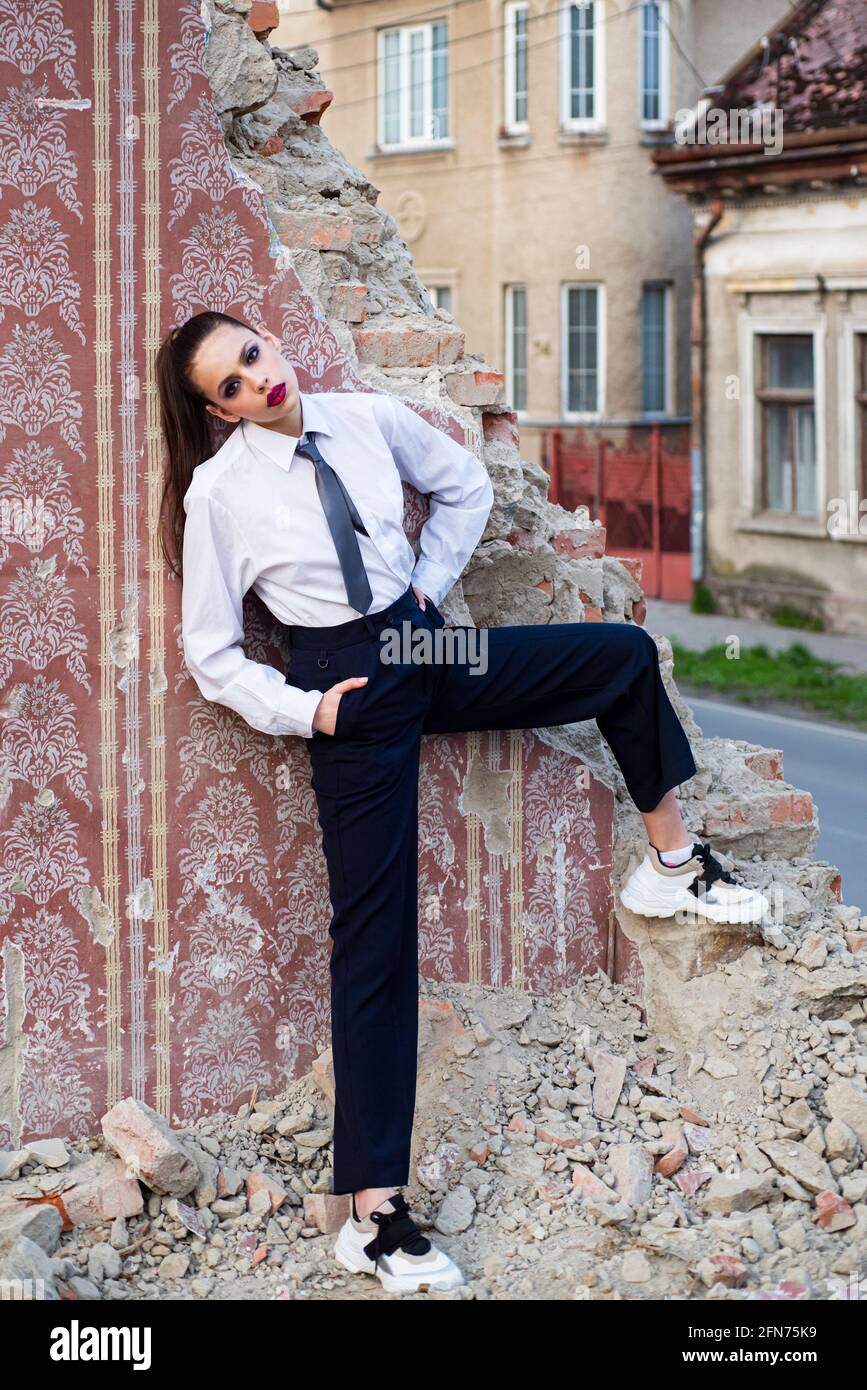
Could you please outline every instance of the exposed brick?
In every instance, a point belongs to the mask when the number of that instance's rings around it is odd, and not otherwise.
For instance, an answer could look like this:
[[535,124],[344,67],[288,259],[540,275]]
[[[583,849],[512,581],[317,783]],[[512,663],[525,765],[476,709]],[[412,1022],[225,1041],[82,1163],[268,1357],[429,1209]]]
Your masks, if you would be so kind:
[[365,319],[366,311],[367,286],[359,282],[339,282],[333,286],[330,297],[328,311],[330,316],[344,321],[361,322]]
[[685,1135],[681,1134],[669,1152],[661,1157],[656,1164],[654,1171],[664,1177],[670,1177],[681,1168],[689,1155],[689,1149]]
[[101,1125],[107,1142],[125,1163],[128,1174],[138,1178],[153,1191],[164,1195],[185,1196],[196,1186],[201,1176],[197,1163],[185,1150],[165,1119],[148,1105],[132,1097],[127,1097],[102,1116]]
[[282,138],[277,135],[273,135],[268,138],[253,145],[253,149],[256,154],[263,157],[270,157],[282,152],[284,148],[284,143]]
[[852,1207],[844,1198],[831,1191],[822,1191],[816,1194],[814,1220],[822,1229],[833,1232],[848,1228],[856,1224],[857,1219]]
[[551,537],[551,544],[556,552],[574,559],[603,557],[605,552],[606,532],[605,527],[598,527],[589,532],[581,529],[569,530],[556,533]]
[[747,766],[759,776],[770,781],[783,779],[783,757],[782,750],[765,748],[758,751],[745,754],[744,760]]
[[482,411],[482,425],[485,442],[502,442],[516,448],[520,447],[520,434],[515,412],[505,411]]
[[679,1111],[680,1115],[687,1123],[698,1126],[707,1126],[708,1122],[701,1112],[689,1104],[685,1103],[680,1106]]
[[288,1195],[282,1185],[261,1170],[256,1169],[249,1173],[246,1180],[246,1188],[248,1199],[261,1190],[267,1191],[270,1197],[272,1214],[276,1213],[286,1200]]
[[99,1225],[112,1220],[117,1216],[129,1217],[139,1214],[143,1209],[143,1193],[137,1178],[128,1176],[124,1162],[115,1156],[98,1154],[77,1166],[70,1174],[70,1186],[66,1187],[62,1195],[62,1201],[70,1221],[77,1225],[88,1226]]
[[284,245],[291,249],[313,249],[321,251],[336,251],[348,249],[352,241],[353,223],[351,216],[343,212],[337,213],[316,209],[281,209],[274,207],[269,210],[277,232]]
[[643,559],[636,557],[627,557],[617,556],[616,558],[638,584],[641,584],[643,568]]
[[304,1213],[306,1225],[317,1228],[322,1234],[331,1234],[338,1231],[351,1214],[350,1194],[323,1194],[306,1194],[304,1198]]
[[445,376],[446,389],[454,402],[467,406],[479,406],[495,404],[502,399],[504,384],[504,377],[502,373],[492,370],[472,370],[449,373]]
[[584,609],[583,618],[584,622],[603,622],[603,611],[598,607],[585,605]]
[[314,89],[291,99],[288,104],[295,113],[308,125],[319,124],[323,113],[327,110],[333,100],[333,91],[326,89]]
[[809,823],[813,818],[813,800],[811,794],[804,792],[798,792],[779,795],[771,809],[771,821],[772,825]]
[[358,329],[353,334],[359,362],[386,367],[446,365],[455,361],[463,351],[464,333],[443,327],[442,329],[404,327],[396,325]]
[[856,954],[865,948],[867,944],[867,932],[857,931],[845,932],[845,938],[850,952]]
[[275,0],[252,0],[251,8],[246,16],[247,23],[257,36],[265,36],[279,26],[279,11]]
[[516,528],[509,532],[506,538],[507,542],[512,545],[517,549],[533,552],[536,547],[535,533],[529,530]]

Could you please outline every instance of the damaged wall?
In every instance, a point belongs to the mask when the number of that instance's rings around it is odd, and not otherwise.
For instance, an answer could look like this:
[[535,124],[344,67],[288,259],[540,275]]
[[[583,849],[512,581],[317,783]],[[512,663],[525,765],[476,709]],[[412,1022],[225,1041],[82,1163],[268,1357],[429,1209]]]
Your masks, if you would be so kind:
[[[305,744],[270,738],[201,696],[182,664],[178,589],[162,562],[155,528],[162,466],[152,356],[166,329],[207,305],[263,322],[282,338],[304,389],[391,391],[481,455],[493,478],[496,502],[477,553],[442,605],[458,622],[642,621],[642,591],[630,569],[604,555],[604,531],[583,512],[567,513],[547,500],[547,475],[525,459],[499,371],[469,351],[461,327],[431,304],[375,188],[330,145],[318,120],[329,99],[311,52],[273,53],[245,22],[246,0],[204,9],[154,0],[113,11],[103,30],[69,4],[53,9],[40,45],[21,44],[18,67],[7,62],[5,257],[8,308],[0,333],[10,392],[3,416],[2,494],[19,517],[34,495],[47,521],[5,532],[2,880],[3,960],[0,1147],[31,1137],[93,1133],[104,1110],[130,1094],[175,1121],[235,1106],[255,1085],[275,1090],[307,1067],[328,1037],[328,896]],[[425,978],[554,990],[600,967],[637,988],[680,1029],[679,1003],[705,987],[708,1013],[689,1018],[689,1028],[715,1027],[727,1006],[711,976],[751,944],[732,940],[697,950],[675,936],[656,942],[633,917],[611,912],[612,889],[643,842],[643,827],[593,721],[565,728],[425,739],[420,804],[420,967]],[[745,857],[754,882],[767,882],[784,855],[800,852],[808,879],[817,823],[810,798],[783,783],[780,757],[749,745],[704,739],[672,682],[670,644],[658,637],[665,680],[694,745],[699,772],[682,790],[688,828]],[[802,888],[817,935],[839,932],[833,868]],[[281,664],[268,611],[251,595],[245,609],[248,655]],[[407,486],[406,532],[416,542],[426,507]]]

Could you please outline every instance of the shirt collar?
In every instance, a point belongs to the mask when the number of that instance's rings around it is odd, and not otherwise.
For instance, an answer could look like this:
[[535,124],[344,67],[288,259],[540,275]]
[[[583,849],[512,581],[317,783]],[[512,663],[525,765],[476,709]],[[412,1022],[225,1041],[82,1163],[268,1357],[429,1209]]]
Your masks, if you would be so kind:
[[[264,453],[286,471],[290,468],[300,436],[292,436],[243,418],[239,426],[247,444]],[[328,435],[333,434],[333,427],[330,421],[327,409],[322,401],[318,400],[316,395],[299,390],[304,432],[311,431]]]

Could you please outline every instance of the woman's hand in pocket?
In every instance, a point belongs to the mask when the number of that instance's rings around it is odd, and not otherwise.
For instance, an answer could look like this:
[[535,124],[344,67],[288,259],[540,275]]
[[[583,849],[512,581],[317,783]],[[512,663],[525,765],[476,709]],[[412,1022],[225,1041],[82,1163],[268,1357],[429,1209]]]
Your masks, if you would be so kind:
[[418,603],[421,609],[424,610],[426,605],[425,595],[424,594],[419,587],[414,584],[411,587]]
[[312,726],[313,730],[325,733],[334,736],[338,704],[344,692],[366,684],[368,679],[366,676],[348,678],[335,684],[324,693],[313,715]]

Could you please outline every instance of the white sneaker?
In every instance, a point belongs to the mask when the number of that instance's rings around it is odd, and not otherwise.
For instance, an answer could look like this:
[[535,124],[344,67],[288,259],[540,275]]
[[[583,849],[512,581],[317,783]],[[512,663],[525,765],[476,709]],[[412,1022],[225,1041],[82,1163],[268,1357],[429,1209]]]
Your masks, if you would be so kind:
[[465,1283],[460,1270],[447,1254],[433,1245],[411,1218],[407,1204],[401,1193],[395,1193],[361,1221],[355,1218],[354,1195],[352,1199],[352,1213],[340,1229],[334,1249],[335,1259],[350,1272],[375,1274],[386,1290],[395,1294],[426,1290],[448,1291]]
[[741,884],[714,858],[709,845],[694,841],[692,856],[683,864],[671,866],[664,864],[656,847],[650,844],[643,860],[632,873],[620,894],[621,903],[632,912],[649,917],[670,917],[681,910],[689,917],[703,917],[721,923],[742,923],[760,920],[769,909],[769,902],[764,895]]

